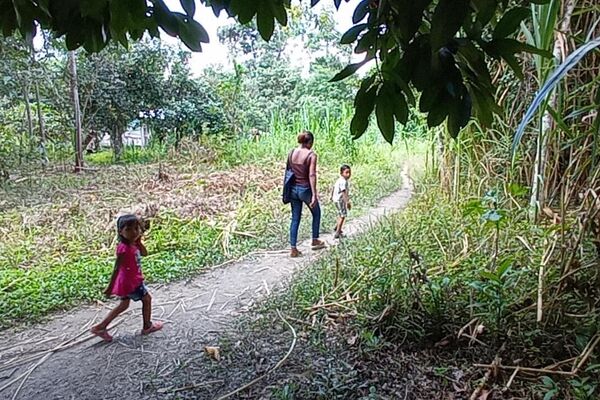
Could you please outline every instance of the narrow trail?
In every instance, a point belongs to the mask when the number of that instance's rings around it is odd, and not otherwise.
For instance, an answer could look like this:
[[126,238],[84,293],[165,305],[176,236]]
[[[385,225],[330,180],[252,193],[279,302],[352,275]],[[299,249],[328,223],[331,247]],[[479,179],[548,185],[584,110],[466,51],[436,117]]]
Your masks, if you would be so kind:
[[[115,322],[119,324],[110,331],[116,339],[108,345],[88,333],[91,325],[102,318],[116,302],[80,307],[70,312],[55,316],[49,321],[22,331],[10,330],[0,333],[0,399],[96,399],[161,398],[161,390],[147,390],[145,383],[149,377],[160,377],[167,388],[169,372],[185,368],[188,354],[195,354],[201,358],[204,346],[210,345],[235,322],[237,316],[251,309],[256,302],[285,287],[295,272],[308,266],[328,250],[310,251],[308,239],[298,246],[305,256],[297,259],[288,258],[288,250],[269,252],[258,252],[208,271],[188,280],[165,285],[149,285],[153,298],[153,319],[165,321],[165,328],[160,332],[143,337],[139,333],[141,326],[141,304],[136,303]],[[385,216],[402,210],[410,199],[412,191],[406,168],[402,174],[402,188],[384,199],[360,218],[351,218],[344,230],[348,236],[356,235],[368,229],[370,225]],[[332,235],[327,233],[321,237],[331,246],[335,245]],[[305,215],[304,224],[311,218]]]

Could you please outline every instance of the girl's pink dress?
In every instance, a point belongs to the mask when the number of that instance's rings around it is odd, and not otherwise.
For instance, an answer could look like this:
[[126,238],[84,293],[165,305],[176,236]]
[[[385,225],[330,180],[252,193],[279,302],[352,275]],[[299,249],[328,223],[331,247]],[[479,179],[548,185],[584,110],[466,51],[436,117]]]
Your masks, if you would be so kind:
[[112,294],[122,297],[125,297],[133,292],[143,283],[144,279],[141,268],[141,256],[139,248],[135,243],[133,244],[119,243],[116,250],[117,257],[121,259],[118,268],[118,270],[112,290]]

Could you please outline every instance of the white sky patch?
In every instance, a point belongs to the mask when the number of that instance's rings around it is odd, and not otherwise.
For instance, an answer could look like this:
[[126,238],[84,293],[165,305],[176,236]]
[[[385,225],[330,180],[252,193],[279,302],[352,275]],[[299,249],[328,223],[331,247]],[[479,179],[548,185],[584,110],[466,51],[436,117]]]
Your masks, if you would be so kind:
[[[190,61],[190,68],[193,75],[199,75],[204,68],[210,65],[219,66],[226,69],[232,70],[232,64],[228,57],[228,50],[226,45],[220,43],[218,39],[217,32],[218,28],[235,21],[228,17],[224,10],[218,18],[212,13],[212,9],[206,7],[196,1],[197,9],[194,17],[198,22],[202,24],[209,34],[210,42],[206,44],[202,44],[203,51],[199,53],[192,53]],[[342,1],[340,8],[334,15],[336,23],[336,28],[340,35],[353,26],[352,19],[352,15],[356,6],[360,0],[351,0],[347,3]],[[293,42],[289,45],[290,58],[293,63],[299,63],[306,62],[307,58],[307,52],[301,44]],[[170,10],[174,11],[183,12],[181,5],[179,0],[164,0]],[[161,32],[161,40],[170,44],[184,46],[178,39]],[[332,3],[332,0],[322,0],[315,8],[318,11],[325,3]],[[362,59],[363,55],[357,55],[356,61]],[[365,71],[369,68],[365,66]]]

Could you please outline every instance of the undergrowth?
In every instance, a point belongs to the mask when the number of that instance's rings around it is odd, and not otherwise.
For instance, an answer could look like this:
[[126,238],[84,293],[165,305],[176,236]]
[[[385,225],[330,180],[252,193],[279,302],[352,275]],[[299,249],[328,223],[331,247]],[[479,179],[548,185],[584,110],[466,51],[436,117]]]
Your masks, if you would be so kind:
[[[528,222],[526,211],[509,207],[507,201],[491,190],[484,198],[464,197],[456,201],[449,200],[436,186],[421,186],[420,192],[402,213],[389,217],[358,238],[347,240],[297,277],[281,300],[291,316],[311,322],[315,328],[311,331],[317,344],[334,328],[351,346],[369,354],[400,345],[409,350],[447,352],[457,356],[461,349],[472,349],[470,362],[492,363],[495,353],[503,360],[502,364],[539,368],[582,355],[598,333],[598,319],[585,294],[578,296],[571,293],[554,307],[546,310],[542,323],[536,322],[536,302],[538,298],[538,275],[546,243],[559,226],[548,224],[535,225]],[[525,397],[584,399],[598,398],[599,359],[592,355],[579,370],[579,375],[562,379],[550,373],[517,378],[512,394]],[[543,300],[551,303],[558,274],[548,267]],[[512,370],[485,383],[502,389]],[[581,262],[593,261],[595,254],[589,251]],[[531,378],[537,383],[524,389]],[[581,280],[593,279],[592,271]],[[512,196],[518,198],[518,189]]]

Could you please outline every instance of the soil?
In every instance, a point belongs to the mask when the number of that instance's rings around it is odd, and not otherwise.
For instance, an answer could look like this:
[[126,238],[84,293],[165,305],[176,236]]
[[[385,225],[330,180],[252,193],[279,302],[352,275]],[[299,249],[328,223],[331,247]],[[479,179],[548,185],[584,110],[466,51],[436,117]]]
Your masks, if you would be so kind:
[[[89,327],[101,320],[117,303],[113,301],[84,306],[70,312],[54,316],[49,321],[24,329],[12,329],[0,333],[0,398],[15,399],[117,399],[138,398],[143,399],[184,398],[213,399],[238,387],[266,371],[282,358],[291,341],[291,330],[281,319],[254,331],[240,332],[240,321],[257,319],[256,306],[275,293],[284,290],[295,272],[307,268],[328,250],[311,251],[307,240],[298,245],[304,256],[297,259],[290,258],[287,250],[253,253],[240,260],[234,260],[188,280],[165,285],[151,285],[154,319],[166,322],[163,330],[148,336],[141,336],[141,304],[137,303],[115,321],[113,343],[105,343],[89,333]],[[348,236],[360,234],[384,215],[400,211],[407,203],[411,195],[410,183],[404,171],[402,189],[385,198],[365,215],[349,221],[345,230]],[[281,371],[310,380],[312,373],[328,380],[336,379],[336,369],[354,369],[334,357],[328,365],[318,364],[322,370],[312,370],[311,365],[302,364],[312,351],[302,347],[307,338],[300,338],[293,355]],[[238,398],[284,398],[296,386],[284,385],[281,392],[270,390],[263,384],[256,389],[241,393]],[[215,361],[204,352],[205,346],[219,346],[224,359]],[[330,233],[322,237],[331,247],[336,244]],[[317,392],[300,398],[320,397]],[[304,225],[310,217],[304,216]]]

